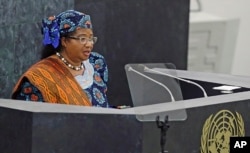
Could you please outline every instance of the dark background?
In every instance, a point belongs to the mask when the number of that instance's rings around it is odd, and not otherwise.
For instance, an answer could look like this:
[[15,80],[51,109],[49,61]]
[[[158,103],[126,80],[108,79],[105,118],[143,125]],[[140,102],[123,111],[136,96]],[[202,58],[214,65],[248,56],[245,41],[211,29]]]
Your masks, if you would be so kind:
[[75,9],[91,15],[93,25],[95,34],[98,38],[98,43],[94,46],[94,51],[101,53],[106,59],[109,69],[108,98],[111,105],[132,105],[129,89],[124,67],[128,63],[171,63],[175,64],[177,69],[181,69],[186,70],[187,66],[188,24],[189,26],[189,0],[128,0],[124,1],[112,0],[75,0]]

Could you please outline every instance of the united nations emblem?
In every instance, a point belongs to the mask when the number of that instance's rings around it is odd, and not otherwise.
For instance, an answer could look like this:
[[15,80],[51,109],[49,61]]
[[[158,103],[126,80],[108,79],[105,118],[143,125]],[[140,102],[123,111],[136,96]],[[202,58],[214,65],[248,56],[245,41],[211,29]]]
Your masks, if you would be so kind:
[[228,110],[222,110],[217,113],[218,114],[212,115],[210,115],[203,126],[202,134],[201,139],[201,145],[200,150],[201,148],[201,153],[229,153],[230,146],[229,145],[230,137],[233,136],[241,137],[245,136],[244,123],[242,116],[237,112],[235,114],[231,112]]

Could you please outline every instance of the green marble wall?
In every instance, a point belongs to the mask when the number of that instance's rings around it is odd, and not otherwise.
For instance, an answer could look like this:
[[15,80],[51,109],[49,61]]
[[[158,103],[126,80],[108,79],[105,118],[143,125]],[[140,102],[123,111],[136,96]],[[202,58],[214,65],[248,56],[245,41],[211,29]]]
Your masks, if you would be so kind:
[[41,20],[45,17],[52,15],[55,15],[65,10],[74,8],[74,1],[64,0],[38,0],[40,1],[24,0],[20,1],[14,0],[0,0],[0,98],[9,98],[12,90],[17,80],[29,67],[40,59],[40,56],[42,44],[41,25]]

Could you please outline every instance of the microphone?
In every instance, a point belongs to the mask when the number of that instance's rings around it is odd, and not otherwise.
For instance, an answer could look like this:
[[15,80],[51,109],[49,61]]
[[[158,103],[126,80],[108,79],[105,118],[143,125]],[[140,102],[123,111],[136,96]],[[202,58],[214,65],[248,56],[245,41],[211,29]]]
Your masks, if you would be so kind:
[[172,75],[168,74],[158,71],[152,69],[147,67],[148,66],[146,66],[142,64],[139,64],[144,67],[144,71],[154,72],[158,74],[164,75],[169,77],[174,78],[178,80],[180,80],[194,85],[198,87],[202,90],[204,97],[208,97],[206,92],[204,88],[202,86],[195,82],[188,80],[177,77]]
[[162,83],[150,77],[149,77],[146,75],[134,69],[130,66],[126,66],[126,68],[128,71],[132,71],[138,74],[138,75],[142,75],[141,76],[150,80],[153,82],[154,82],[159,85],[163,87],[163,88],[167,90],[170,95],[171,99],[172,102],[176,101],[175,100],[173,95],[169,88]]

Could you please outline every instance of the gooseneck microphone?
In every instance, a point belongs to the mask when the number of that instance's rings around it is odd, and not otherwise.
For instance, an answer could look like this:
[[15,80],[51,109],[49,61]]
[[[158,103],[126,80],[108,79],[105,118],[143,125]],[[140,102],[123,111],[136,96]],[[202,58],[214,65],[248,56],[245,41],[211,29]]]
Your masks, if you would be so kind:
[[128,71],[132,71],[139,75],[141,75],[141,76],[150,80],[153,82],[154,82],[159,85],[163,87],[163,88],[167,90],[170,95],[171,99],[172,102],[176,101],[175,100],[172,93],[169,88],[162,83],[144,74],[134,69],[130,66],[126,66],[126,68]]
[[146,66],[142,64],[140,65],[144,67],[144,71],[152,72],[166,76],[177,79],[178,80],[180,80],[194,85],[198,87],[202,90],[204,97],[208,97],[206,92],[204,88],[200,85],[195,82],[181,78],[168,74],[162,72],[149,68]]

